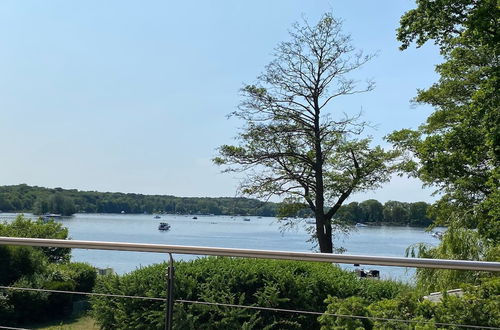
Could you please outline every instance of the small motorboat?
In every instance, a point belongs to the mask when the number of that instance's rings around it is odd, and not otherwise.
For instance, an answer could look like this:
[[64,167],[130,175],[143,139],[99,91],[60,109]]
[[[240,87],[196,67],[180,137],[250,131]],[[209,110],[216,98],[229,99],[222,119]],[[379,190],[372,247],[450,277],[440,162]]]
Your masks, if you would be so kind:
[[250,221],[250,218],[244,218],[243,221]]
[[155,215],[154,217],[155,219],[159,219],[162,217],[158,215]]
[[195,220],[198,219],[197,216],[193,216],[195,217],[193,217],[191,218]]
[[163,222],[161,222],[158,228],[158,230],[163,231],[167,231],[169,230],[171,226],[167,223]]
[[434,232],[431,234],[434,238],[441,239],[443,238],[443,233],[439,231],[435,231],[437,232]]
[[355,227],[367,227],[367,225],[362,223],[356,223]]
[[53,221],[57,219],[59,219],[63,216],[60,214],[45,214],[41,217],[44,222]]

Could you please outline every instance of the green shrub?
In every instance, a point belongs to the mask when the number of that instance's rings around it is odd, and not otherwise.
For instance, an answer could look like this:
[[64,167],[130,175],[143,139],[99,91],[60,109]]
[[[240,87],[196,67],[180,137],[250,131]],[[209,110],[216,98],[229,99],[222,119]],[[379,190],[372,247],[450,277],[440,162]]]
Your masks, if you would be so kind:
[[[441,326],[440,323],[489,327],[500,327],[500,277],[492,279],[485,279],[480,286],[464,286],[464,293],[462,297],[451,295],[444,293],[440,302],[432,302],[424,299],[416,292],[403,292],[395,298],[376,301],[367,306],[365,301],[355,297],[342,300],[334,297],[327,299],[328,304],[327,313],[332,313],[368,316],[372,318],[373,329],[418,329],[422,330],[437,329]],[[319,319],[323,329],[356,329],[360,322],[354,318],[349,320],[324,314]],[[447,326],[446,329],[460,329],[460,327]],[[364,328],[369,328],[368,324],[363,324]],[[394,321],[396,320],[405,320],[408,322]],[[391,319],[386,321],[381,319]]]
[[86,263],[76,262],[75,263],[71,262],[72,263],[58,264],[53,264],[49,265],[48,270],[49,275],[52,280],[65,281],[72,281],[74,284],[74,290],[81,292],[92,292],[94,286],[96,281],[97,276],[96,269],[92,266]]
[[[48,316],[46,312],[49,300],[48,298],[50,294],[46,292],[29,291],[21,290],[12,290],[8,292],[7,300],[9,304],[13,306],[14,316],[14,324],[20,324],[24,322],[27,323],[33,321],[41,321],[48,320]],[[23,278],[13,283],[12,287],[31,288],[41,288],[44,281],[44,278],[35,275],[30,278]]]
[[[325,299],[330,295],[344,298],[355,295],[360,295],[368,302],[381,298],[392,298],[401,292],[407,290],[406,286],[392,282],[359,280],[355,275],[330,264],[267,260],[209,257],[176,264],[175,298],[180,299],[215,303],[248,305],[275,308],[321,311],[326,309]],[[184,303],[176,303],[174,313],[174,324],[177,329],[241,329],[320,329],[315,316],[292,313],[286,313],[219,306],[213,306]],[[126,329],[148,325],[153,329],[163,327],[165,306],[165,302],[120,298],[92,297],[92,303],[96,319],[103,329]],[[166,297],[166,263],[142,268],[123,276],[106,276],[99,279],[95,288],[95,292],[153,297]],[[380,288],[380,297],[373,293]]]
[[[0,236],[13,237],[38,238],[55,239],[68,239],[68,229],[62,226],[62,224],[51,221],[45,222],[40,219],[33,221],[23,215],[18,215],[14,221],[0,223]],[[46,255],[50,262],[65,262],[70,260],[71,249],[67,248],[45,247],[40,247],[36,250],[41,250]]]
[[8,285],[14,282],[24,276],[28,276],[38,272],[42,272],[45,270],[47,262],[46,257],[38,250],[31,247],[19,246],[0,246],[0,285]]
[[[321,330],[327,330],[346,329],[350,330],[363,329],[372,329],[372,323],[369,319],[363,318],[344,317],[343,315],[349,315],[365,317],[369,315],[367,308],[367,301],[359,297],[351,297],[344,299],[340,299],[336,297],[329,296],[324,302],[328,303],[326,313],[318,318],[318,319],[321,324]],[[328,315],[330,314],[337,314],[335,315]]]

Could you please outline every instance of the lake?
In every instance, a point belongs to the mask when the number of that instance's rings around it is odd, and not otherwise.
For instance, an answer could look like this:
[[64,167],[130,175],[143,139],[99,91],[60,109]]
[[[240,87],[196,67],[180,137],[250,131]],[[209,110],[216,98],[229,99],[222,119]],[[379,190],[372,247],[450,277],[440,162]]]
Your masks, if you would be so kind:
[[[77,214],[73,216],[56,220],[69,229],[71,239],[80,240],[129,242],[181,245],[256,249],[309,252],[316,251],[313,243],[307,241],[309,237],[307,227],[311,226],[302,221],[293,229],[282,233],[277,219],[268,217],[247,217],[251,221],[244,221],[242,217],[220,216],[197,216],[197,220],[185,215],[162,215],[160,219],[154,219],[154,215],[100,214]],[[342,235],[335,239],[335,245],[344,247],[348,254],[404,257],[407,246],[421,242],[435,245],[439,242],[422,228],[391,226],[367,226],[353,229],[348,235]],[[155,253],[116,251],[108,251],[73,249],[72,260],[86,262],[100,268],[112,267],[119,275],[131,271],[137,268],[166,260],[166,255]],[[413,269],[366,265],[364,269],[379,269],[382,277],[410,281],[414,273]],[[159,222],[167,222],[172,226],[169,231],[163,232],[158,230]],[[188,255],[174,255],[174,260],[189,260],[197,257]],[[15,215],[2,213],[2,219],[13,219]],[[342,265],[351,270],[353,265]],[[34,217],[31,213],[26,216]]]

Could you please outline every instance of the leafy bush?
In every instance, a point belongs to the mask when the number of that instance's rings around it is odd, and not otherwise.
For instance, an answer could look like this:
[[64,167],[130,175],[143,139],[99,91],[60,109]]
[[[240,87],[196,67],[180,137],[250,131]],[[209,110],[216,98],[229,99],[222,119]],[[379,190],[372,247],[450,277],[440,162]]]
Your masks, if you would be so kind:
[[70,262],[72,263],[58,264],[52,264],[48,266],[48,271],[52,280],[63,281],[70,281],[73,283],[75,291],[84,292],[91,292],[95,284],[97,276],[96,269],[89,264],[80,262]]
[[[14,324],[22,324],[33,322],[44,321],[59,318],[63,316],[69,315],[72,311],[74,295],[65,293],[55,293],[31,291],[19,290],[7,290],[4,296],[0,296],[0,315],[5,314],[9,316],[5,318]],[[81,263],[68,264],[55,264],[49,265],[45,271],[41,273],[36,273],[29,276],[24,276],[10,285],[13,287],[42,289],[64,291],[91,291],[96,277],[96,273],[92,266]]]
[[[82,263],[69,263],[70,249],[52,248],[41,248],[18,246],[0,246],[0,284],[15,287],[70,291],[92,291],[96,278],[96,272],[92,266]],[[13,290],[0,291],[0,320],[15,325],[24,323],[48,320],[69,314],[72,310],[73,294]],[[20,215],[11,223],[0,223],[0,236],[52,238],[67,238],[67,229],[53,222],[33,221]]]
[[[347,319],[326,314],[328,313],[346,314],[373,317],[370,323],[363,324],[363,328],[372,329],[438,329],[440,323],[489,327],[500,327],[500,278],[496,278],[484,280],[480,286],[464,286],[464,295],[460,297],[444,293],[441,301],[437,303],[422,299],[417,292],[404,293],[395,298],[376,301],[369,305],[358,297],[343,299],[332,297],[327,298],[328,307],[325,314],[319,318],[323,330],[336,329],[355,329],[361,322],[357,319]],[[449,329],[459,329],[459,327],[450,326]],[[397,320],[405,320],[408,322],[394,321]],[[381,319],[393,319],[387,321]]]
[[[209,257],[176,264],[175,298],[180,299],[205,302],[315,311],[323,311],[326,307],[325,299],[329,295],[345,298],[358,294],[369,303],[376,299],[393,298],[403,291],[408,290],[406,286],[392,282],[359,280],[355,275],[330,264],[266,260]],[[315,316],[219,306],[213,306],[185,303],[176,303],[174,311],[174,326],[178,329],[314,329],[320,328]],[[144,327],[159,328],[163,327],[165,306],[164,302],[122,298],[92,297],[92,303],[96,319],[103,329],[128,329],[136,327]],[[166,264],[159,264],[140,269],[123,276],[108,276],[99,278],[94,291],[101,293],[136,295],[151,297],[166,297]],[[373,293],[380,289],[379,297]]]
[[31,247],[17,246],[0,246],[0,285],[7,285],[21,278],[22,276],[31,275],[35,273],[44,271],[47,263],[46,257],[38,250]]
[[[435,247],[430,245],[420,243],[410,246],[407,250],[407,256],[414,257],[436,259],[472,260],[493,261],[500,261],[500,246],[494,242],[482,238],[476,230],[467,229],[450,226],[443,236],[439,245]],[[495,277],[495,273],[474,271],[425,268],[419,268],[416,272],[416,280],[417,287],[427,292],[449,290],[457,287],[464,283],[475,284],[479,284],[482,278]]]
[[[0,236],[13,237],[45,238],[48,239],[68,239],[68,229],[62,226],[62,224],[51,221],[45,222],[40,219],[33,221],[23,215],[18,215],[15,220],[9,223],[7,222],[0,223]],[[35,248],[42,251],[46,255],[50,262],[65,262],[70,260],[71,249],[67,248],[43,247]]]
[[[324,302],[328,303],[326,313],[318,318],[319,321],[322,325],[321,329],[346,329],[350,330],[363,329],[372,329],[372,323],[369,319],[363,318],[344,317],[347,315],[352,315],[364,317],[368,316],[367,304],[366,300],[356,296],[345,299],[340,299],[336,297],[329,296]],[[329,314],[335,314],[339,316],[329,315]]]

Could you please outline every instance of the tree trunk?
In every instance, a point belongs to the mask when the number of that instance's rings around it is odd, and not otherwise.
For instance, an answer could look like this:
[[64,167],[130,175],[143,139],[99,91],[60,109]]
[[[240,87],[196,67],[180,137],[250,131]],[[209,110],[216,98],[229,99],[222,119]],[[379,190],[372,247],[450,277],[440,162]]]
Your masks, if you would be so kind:
[[331,230],[331,226],[329,222],[326,218],[324,214],[323,210],[316,213],[316,233],[319,245],[320,252],[325,253],[333,253],[332,235]]
[[315,140],[315,201],[316,233],[321,253],[333,253],[333,247],[331,233],[331,225],[329,219],[326,217],[324,209],[324,192],[323,169],[323,154],[321,142],[320,125],[320,112],[317,91],[314,96],[315,116],[314,124]]

